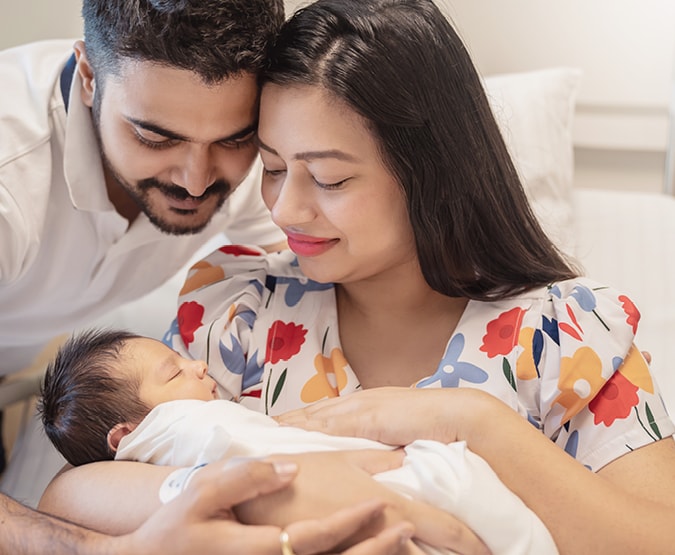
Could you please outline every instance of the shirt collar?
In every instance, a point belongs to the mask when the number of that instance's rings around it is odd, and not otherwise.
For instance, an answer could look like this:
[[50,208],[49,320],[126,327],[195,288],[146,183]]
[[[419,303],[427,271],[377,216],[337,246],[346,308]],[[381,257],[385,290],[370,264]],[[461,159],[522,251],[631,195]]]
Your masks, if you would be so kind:
[[115,211],[114,207],[108,198],[107,193],[98,142],[94,129],[90,108],[83,103],[81,97],[82,82],[79,74],[75,71],[72,78],[67,105],[68,109],[66,120],[66,128],[64,150],[64,172],[72,203],[77,209],[89,211]]

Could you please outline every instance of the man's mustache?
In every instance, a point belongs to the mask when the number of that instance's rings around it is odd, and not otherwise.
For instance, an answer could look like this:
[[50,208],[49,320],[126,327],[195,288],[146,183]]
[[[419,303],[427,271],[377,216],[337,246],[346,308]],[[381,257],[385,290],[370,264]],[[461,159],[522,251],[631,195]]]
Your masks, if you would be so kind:
[[203,200],[214,195],[225,196],[230,193],[231,188],[228,182],[222,179],[214,181],[204,192],[201,196],[197,197],[192,196],[187,190],[182,187],[169,183],[164,183],[154,178],[148,178],[138,182],[138,188],[142,191],[146,191],[150,189],[157,189],[163,194],[176,200],[198,199]]

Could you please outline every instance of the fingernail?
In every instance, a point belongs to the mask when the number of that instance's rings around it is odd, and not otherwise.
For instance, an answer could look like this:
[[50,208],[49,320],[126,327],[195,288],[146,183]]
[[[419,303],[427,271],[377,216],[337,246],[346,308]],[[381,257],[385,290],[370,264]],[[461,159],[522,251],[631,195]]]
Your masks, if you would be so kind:
[[275,471],[279,477],[285,478],[295,476],[298,470],[298,466],[295,462],[285,461],[274,461],[273,464]]

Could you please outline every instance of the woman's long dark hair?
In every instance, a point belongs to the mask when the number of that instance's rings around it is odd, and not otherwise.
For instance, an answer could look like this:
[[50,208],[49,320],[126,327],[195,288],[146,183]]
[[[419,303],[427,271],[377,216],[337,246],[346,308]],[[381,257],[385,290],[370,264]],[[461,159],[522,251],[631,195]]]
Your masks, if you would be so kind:
[[373,132],[384,162],[404,190],[421,270],[430,287],[446,295],[491,301],[577,275],[543,231],[532,212],[522,186],[490,108],[483,86],[466,48],[446,18],[430,0],[321,0],[297,12],[284,26],[272,50],[271,61],[261,77],[263,84],[320,86],[359,114]]

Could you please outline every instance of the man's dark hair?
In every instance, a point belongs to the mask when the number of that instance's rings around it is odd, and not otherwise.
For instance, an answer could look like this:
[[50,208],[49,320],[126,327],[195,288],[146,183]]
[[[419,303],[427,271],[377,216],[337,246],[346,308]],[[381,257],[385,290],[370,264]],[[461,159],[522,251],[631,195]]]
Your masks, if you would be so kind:
[[72,337],[60,348],[53,361],[48,365],[42,385],[38,408],[47,436],[69,463],[75,466],[96,461],[114,459],[114,453],[109,447],[107,441],[108,432],[119,422],[140,422],[151,409],[139,399],[140,377],[130,380],[128,374],[116,376],[119,365],[119,355],[126,342],[139,336],[125,331],[113,330],[86,330]]
[[208,84],[217,83],[228,77],[245,72],[258,73],[266,59],[270,44],[284,20],[284,0],[83,0],[82,15],[84,23],[84,34],[87,56],[102,86],[106,75],[117,72],[121,59],[152,62],[195,72]]

